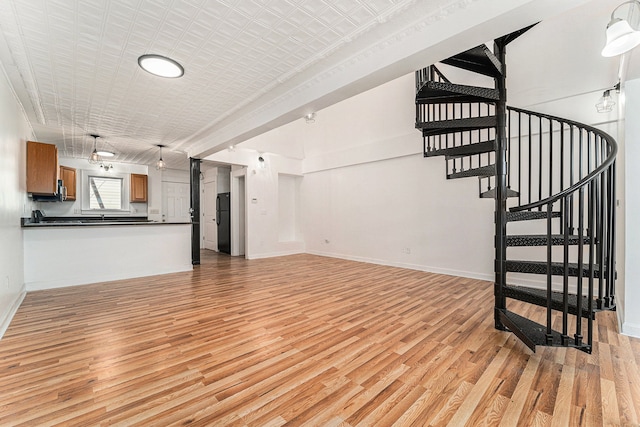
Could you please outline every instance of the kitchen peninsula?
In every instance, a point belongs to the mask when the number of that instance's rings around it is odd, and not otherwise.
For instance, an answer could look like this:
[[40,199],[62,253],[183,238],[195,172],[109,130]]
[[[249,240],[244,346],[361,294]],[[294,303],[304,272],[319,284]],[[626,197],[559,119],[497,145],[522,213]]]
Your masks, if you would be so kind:
[[191,223],[169,223],[134,220],[103,220],[52,220],[35,223],[28,221],[23,222],[25,277],[26,291],[30,291],[172,273],[192,270],[191,255]]

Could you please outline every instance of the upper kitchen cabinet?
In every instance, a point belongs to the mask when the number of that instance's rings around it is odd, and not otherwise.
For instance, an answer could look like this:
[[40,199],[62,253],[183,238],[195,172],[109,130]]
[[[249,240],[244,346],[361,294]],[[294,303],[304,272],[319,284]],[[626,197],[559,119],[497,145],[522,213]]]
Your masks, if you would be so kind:
[[77,176],[76,169],[65,166],[60,166],[59,171],[60,178],[62,179],[63,183],[66,188],[66,201],[75,201],[77,192],[76,190],[77,182]]
[[145,203],[147,202],[148,184],[148,179],[147,175],[139,174],[130,174],[130,202],[140,202]]
[[58,151],[56,145],[29,141],[27,143],[27,192],[36,195],[56,195],[58,191],[59,168],[58,170]]

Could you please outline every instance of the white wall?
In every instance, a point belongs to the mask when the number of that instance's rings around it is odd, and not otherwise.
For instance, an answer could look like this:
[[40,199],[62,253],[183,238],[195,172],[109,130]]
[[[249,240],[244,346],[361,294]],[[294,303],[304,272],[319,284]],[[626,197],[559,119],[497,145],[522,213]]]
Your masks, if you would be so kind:
[[640,265],[638,261],[640,257],[640,193],[636,186],[640,181],[640,169],[635,166],[640,158],[640,121],[636,119],[640,113],[640,80],[633,80],[625,84],[626,99],[625,116],[630,119],[625,121],[624,145],[622,151],[622,173],[624,179],[619,190],[622,194],[621,207],[622,213],[619,217],[618,226],[621,230],[620,237],[625,252],[618,254],[618,278],[619,291],[617,296],[622,324],[622,333],[640,337]]
[[492,280],[493,262],[493,204],[491,200],[478,199],[476,180],[445,181],[443,159],[424,159],[420,154],[335,169],[305,175],[303,182],[304,232],[307,251],[312,253],[468,277]]
[[21,107],[17,102],[4,74],[4,70],[0,65],[0,146],[0,337],[4,334],[13,316],[25,294],[23,264],[23,231],[20,225],[21,217],[28,217],[33,207],[31,203],[26,196],[26,141],[35,138]]
[[444,158],[423,159],[421,133],[414,128],[414,75],[407,75],[318,112],[315,123],[307,127],[305,143],[304,178],[302,182],[304,233],[307,251],[312,253],[489,280],[493,279],[493,201],[478,199],[478,179],[446,180]]

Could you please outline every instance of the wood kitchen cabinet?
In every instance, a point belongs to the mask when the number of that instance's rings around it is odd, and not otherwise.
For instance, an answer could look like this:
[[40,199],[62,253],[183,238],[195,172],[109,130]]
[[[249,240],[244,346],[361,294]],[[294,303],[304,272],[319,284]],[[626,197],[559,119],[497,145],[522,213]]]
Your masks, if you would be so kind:
[[59,175],[63,182],[63,184],[66,188],[66,201],[75,201],[77,192],[76,191],[77,182],[76,177],[76,169],[65,166],[59,166]]
[[137,174],[130,174],[130,202],[147,202],[148,186],[148,179],[147,175]]
[[58,158],[58,151],[56,145],[29,141],[27,143],[27,192],[38,195],[55,195],[58,191],[58,182],[59,177]]

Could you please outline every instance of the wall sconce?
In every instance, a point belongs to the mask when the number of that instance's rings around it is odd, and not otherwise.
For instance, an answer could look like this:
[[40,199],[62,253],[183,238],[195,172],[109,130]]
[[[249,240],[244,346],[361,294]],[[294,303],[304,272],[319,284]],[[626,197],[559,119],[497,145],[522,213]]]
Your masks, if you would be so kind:
[[166,167],[166,163],[163,159],[162,154],[162,147],[163,149],[164,145],[157,145],[159,148],[159,159],[156,163],[155,168],[156,166],[156,169],[161,171],[165,169]]
[[604,91],[602,96],[596,105],[597,113],[607,113],[612,111],[616,103],[615,102],[610,94],[611,90],[615,90],[618,94],[620,91],[620,83],[617,83],[612,89],[608,89]]
[[107,164],[101,163],[100,166],[104,171],[109,172],[112,168],[113,170],[113,165],[111,164]]
[[316,113],[312,112],[307,114],[304,117],[307,124],[311,124],[315,122]]
[[264,169],[266,168],[266,164],[265,160],[262,155],[259,155],[258,160],[258,165],[260,169]]
[[[627,52],[640,44],[640,31],[637,30],[638,18],[640,14],[640,2],[637,0],[631,0],[623,3],[615,8],[611,15],[611,19],[607,26],[606,33],[606,43],[601,53],[605,57],[613,57]],[[626,16],[623,16],[626,8]],[[616,17],[618,15],[623,17]]]

